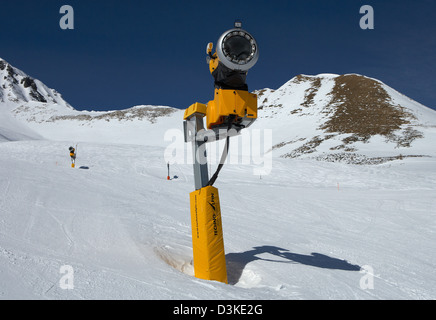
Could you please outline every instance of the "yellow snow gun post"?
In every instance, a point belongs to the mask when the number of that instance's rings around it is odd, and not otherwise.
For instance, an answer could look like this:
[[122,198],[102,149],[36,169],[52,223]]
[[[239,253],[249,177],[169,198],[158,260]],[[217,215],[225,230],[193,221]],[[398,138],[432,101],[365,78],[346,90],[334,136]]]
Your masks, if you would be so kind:
[[[243,129],[251,125],[257,118],[257,95],[248,92],[246,81],[247,71],[257,63],[259,53],[257,43],[249,33],[241,28],[241,23],[237,21],[234,28],[223,33],[218,41],[216,52],[212,54],[213,44],[209,42],[206,52],[210,71],[215,80],[214,100],[210,101],[206,104],[196,102],[184,111],[184,126],[185,142],[192,142],[193,149],[195,191],[190,194],[190,205],[192,232],[194,271],[197,278],[228,283],[227,276],[222,223],[218,189],[213,186],[226,159],[229,148],[230,137],[238,134]],[[213,176],[209,179],[206,150],[206,143],[221,139],[226,139],[224,151],[217,169]],[[203,117],[206,117],[206,129],[204,125]]]
[[76,144],[76,149],[75,149],[72,147],[69,148],[71,160],[72,161],[71,166],[73,168],[75,168],[75,161],[77,153],[77,146]]

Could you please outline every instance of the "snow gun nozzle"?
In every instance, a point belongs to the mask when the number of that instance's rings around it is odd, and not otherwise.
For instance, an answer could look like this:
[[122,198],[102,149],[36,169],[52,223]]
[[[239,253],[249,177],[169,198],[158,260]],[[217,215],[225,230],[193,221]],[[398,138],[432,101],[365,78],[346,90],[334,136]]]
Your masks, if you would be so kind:
[[247,71],[253,67],[256,64],[259,57],[259,51],[257,43],[255,39],[251,34],[239,27],[225,31],[218,40],[216,52],[220,62],[225,66],[231,70],[238,71]]

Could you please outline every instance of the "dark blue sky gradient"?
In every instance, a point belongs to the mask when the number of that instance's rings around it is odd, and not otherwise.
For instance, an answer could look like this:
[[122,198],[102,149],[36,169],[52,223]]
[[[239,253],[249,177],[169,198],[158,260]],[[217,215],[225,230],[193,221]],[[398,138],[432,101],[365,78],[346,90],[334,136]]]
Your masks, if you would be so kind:
[[[141,104],[167,105],[184,109],[194,102],[206,102],[213,98],[213,81],[205,61],[205,47],[208,42],[216,42],[221,33],[232,27],[235,19],[242,19],[244,28],[252,34],[259,43],[260,55],[258,63],[249,73],[247,82],[250,90],[268,87],[275,89],[298,74],[314,75],[321,73],[357,73],[376,78],[419,102],[436,109],[436,62],[436,0],[383,0],[373,1],[347,0],[331,1],[323,0],[265,1],[178,1],[42,0],[2,0],[0,14],[0,57],[61,93],[65,99],[77,109],[107,110],[122,109]],[[375,30],[363,30],[359,28],[360,8],[364,4],[372,5],[375,12]],[[60,6],[70,4],[75,10],[75,30],[60,30]]]

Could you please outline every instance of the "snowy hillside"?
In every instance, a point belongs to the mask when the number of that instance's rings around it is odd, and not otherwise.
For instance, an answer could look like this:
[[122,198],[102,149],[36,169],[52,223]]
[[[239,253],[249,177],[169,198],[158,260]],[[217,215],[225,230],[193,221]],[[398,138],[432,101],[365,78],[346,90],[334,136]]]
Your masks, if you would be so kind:
[[[4,62],[0,66],[1,77],[0,128],[0,299],[247,299],[436,299],[436,252],[434,248],[436,241],[436,157],[434,146],[436,131],[435,112],[407,98],[380,82],[358,75],[297,76],[277,90],[259,90],[259,118],[249,130],[250,141],[244,136],[232,139],[230,157],[244,142],[257,143],[255,133],[272,132],[271,151],[261,156],[272,155],[271,171],[264,175],[254,174],[263,164],[251,159],[225,165],[216,183],[220,196],[229,285],[193,278],[189,194],[194,188],[192,166],[187,160],[189,150],[180,139],[184,111],[162,106],[139,106],[120,111],[100,112],[75,110],[53,90]],[[166,157],[169,146],[180,147],[183,155],[170,168],[171,181],[167,181]],[[67,147],[78,144],[76,168],[71,168]],[[62,287],[66,269],[73,273],[69,288]]]
[[36,102],[57,105],[64,108],[73,109],[68,103],[64,101],[59,93],[54,90],[49,88],[40,81],[29,76],[22,71],[14,67],[4,60],[0,58],[0,101],[3,109],[9,105],[19,104],[29,102]]
[[432,146],[436,138],[436,112],[410,99],[377,80],[354,74],[344,75],[321,74],[316,76],[298,75],[277,90],[265,89],[257,91],[259,98],[260,118],[255,125],[260,128],[273,128],[274,149],[276,154],[285,158],[312,158],[329,161],[341,161],[349,163],[381,163],[395,159],[411,156],[436,156],[435,150]]
[[43,137],[31,129],[27,122],[22,122],[14,116],[16,108],[34,107],[35,109],[42,108],[74,110],[69,104],[62,99],[61,95],[54,90],[47,87],[40,81],[29,76],[22,71],[14,67],[4,60],[0,58],[0,116],[1,120],[0,125],[0,141],[10,141],[30,139],[39,139]]
[[[22,132],[26,133],[26,137],[41,138],[60,141],[68,140],[72,138],[76,141],[111,142],[148,145],[162,143],[165,131],[169,128],[182,127],[180,119],[184,111],[164,106],[136,106],[128,109],[107,112],[81,111],[76,110],[67,103],[56,90],[50,89],[38,80],[33,78],[0,58],[0,116],[9,120],[2,121],[0,128],[0,140],[21,140]],[[14,127],[20,128],[13,132]],[[160,120],[165,117],[165,121]]]
[[[272,174],[260,178],[252,174],[252,165],[226,165],[216,184],[220,192],[229,285],[193,278],[189,194],[193,189],[192,165],[171,166],[171,181],[166,180],[166,168],[163,158],[164,148],[131,145],[83,143],[79,145],[77,168],[72,170],[64,151],[68,143],[43,141],[0,142],[0,298],[61,299],[387,299],[434,299],[436,295],[436,277],[434,271],[436,263],[436,205],[435,201],[436,163],[434,159],[409,158],[402,164],[371,166],[357,166],[308,160],[274,159]],[[59,284],[63,275],[59,272],[64,264],[74,269],[74,290],[63,290]],[[364,276],[373,277],[366,288]]]
[[[436,151],[432,146],[436,136],[436,112],[406,97],[378,80],[355,74],[341,75],[322,74],[315,76],[298,75],[276,90],[268,89],[256,90],[259,97],[259,118],[251,128],[259,130],[272,130],[272,151],[274,155],[286,158],[311,158],[319,160],[360,164],[377,164],[409,157],[421,157],[436,156]],[[105,112],[85,111],[77,111],[61,98],[60,94],[8,64],[4,60],[0,60],[2,108],[6,117],[14,117],[26,128],[27,136],[41,137],[52,140],[61,141],[72,139],[78,142],[114,142],[128,144],[151,145],[158,146],[165,142],[163,138],[169,130],[178,129],[181,135],[183,110],[162,106],[136,106],[129,109]],[[178,139],[179,148],[186,148],[182,139]]]

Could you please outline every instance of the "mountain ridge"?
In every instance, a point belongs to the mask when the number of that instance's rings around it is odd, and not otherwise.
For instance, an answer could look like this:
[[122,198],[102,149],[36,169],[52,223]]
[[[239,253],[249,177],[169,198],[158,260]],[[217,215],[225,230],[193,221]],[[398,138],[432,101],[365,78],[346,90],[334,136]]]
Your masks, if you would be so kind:
[[35,102],[57,104],[68,108],[73,109],[71,105],[67,103],[57,91],[49,88],[39,80],[28,75],[19,69],[14,67],[5,60],[0,57],[0,102],[7,104],[15,104],[25,102]]
[[[357,74],[337,74],[324,73],[317,75],[297,75],[277,89],[266,88],[254,91],[258,96],[258,119],[250,129],[273,130],[272,152],[277,156],[285,158],[312,158],[328,161],[343,161],[351,163],[378,163],[413,156],[436,156],[435,152],[430,150],[430,145],[436,137],[436,111],[422,105],[376,79]],[[121,110],[105,111],[78,111],[68,104],[56,90],[50,89],[42,83],[0,59],[0,104],[7,105],[5,117],[11,117],[34,132],[35,138],[63,140],[110,142],[157,145],[164,146],[164,137],[169,130],[182,128],[183,110],[165,106],[140,105]],[[8,137],[13,128],[9,124]],[[26,132],[25,137],[33,135]]]
[[[283,158],[303,158],[307,157],[330,161],[342,160],[355,164],[357,158],[372,157],[378,158],[383,157],[388,161],[394,157],[423,156],[429,155],[422,148],[415,151],[413,147],[420,138],[428,143],[435,138],[436,118],[436,111],[422,105],[391,88],[379,80],[356,74],[337,75],[333,74],[321,74],[316,76],[298,75],[276,90],[264,89],[256,92],[259,96],[259,115],[265,126],[274,127],[277,134],[272,149]],[[372,163],[374,159],[368,159],[367,163]],[[363,148],[365,154],[360,154]],[[371,151],[370,145],[374,146]]]

